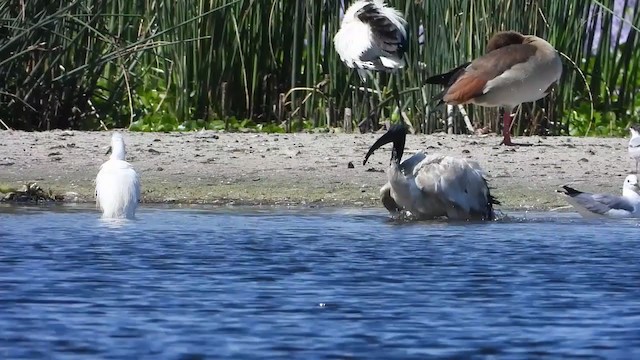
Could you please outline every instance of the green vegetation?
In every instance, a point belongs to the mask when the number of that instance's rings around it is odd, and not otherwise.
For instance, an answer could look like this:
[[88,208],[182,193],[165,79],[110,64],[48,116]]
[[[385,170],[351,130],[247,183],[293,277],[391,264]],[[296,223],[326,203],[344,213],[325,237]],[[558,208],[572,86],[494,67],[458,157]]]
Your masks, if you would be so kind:
[[[353,109],[353,128],[367,112],[362,92],[354,92],[355,77],[338,59],[331,41],[339,26],[340,1],[290,0],[230,0],[164,2],[153,0],[7,0],[0,3],[0,127],[33,130],[61,128],[90,129],[125,127],[140,131],[167,131],[205,129],[276,132],[295,131],[321,127],[342,127],[345,107]],[[540,35],[565,55],[565,72],[557,92],[535,104],[525,104],[517,118],[517,134],[619,135],[640,116],[639,73],[640,59],[638,31],[622,27],[610,10],[624,6],[626,19],[640,28],[640,0],[511,1],[505,0],[457,0],[441,1],[389,0],[390,4],[405,12],[410,25],[409,67],[400,74],[404,108],[416,129],[426,133],[446,129],[442,108],[435,109],[429,99],[439,89],[421,85],[423,79],[483,53],[487,40],[495,31],[510,29]],[[475,124],[498,129],[497,110],[470,107],[466,108]],[[386,75],[379,75],[381,100],[391,104]],[[465,132],[461,118],[455,118],[454,132]]]

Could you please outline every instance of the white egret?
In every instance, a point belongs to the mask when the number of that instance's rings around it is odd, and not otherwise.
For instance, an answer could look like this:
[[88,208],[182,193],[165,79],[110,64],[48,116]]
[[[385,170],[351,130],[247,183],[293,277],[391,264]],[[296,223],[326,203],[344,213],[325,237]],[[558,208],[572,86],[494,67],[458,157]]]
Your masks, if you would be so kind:
[[141,187],[140,180],[138,175],[130,163],[124,160],[126,153],[124,140],[121,133],[114,132],[111,139],[111,144],[107,153],[111,152],[110,159],[101,165],[100,169],[96,178],[96,200],[103,213],[103,218],[120,218],[133,219],[140,199]]
[[375,150],[388,143],[393,143],[391,161],[387,172],[388,182],[380,189],[382,204],[393,214],[408,212],[411,216],[421,219],[430,219],[445,217],[451,220],[493,220],[495,216],[493,205],[499,203],[491,194],[483,172],[477,162],[456,157],[439,155],[428,155],[421,150],[405,161],[401,162],[406,139],[407,128],[402,123],[394,125],[371,146],[363,162],[363,166]]

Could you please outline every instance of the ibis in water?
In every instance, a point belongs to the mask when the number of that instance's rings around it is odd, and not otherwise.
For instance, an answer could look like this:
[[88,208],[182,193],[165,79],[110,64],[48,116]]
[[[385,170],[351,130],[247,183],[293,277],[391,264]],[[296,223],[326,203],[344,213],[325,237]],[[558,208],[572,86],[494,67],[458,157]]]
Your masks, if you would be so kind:
[[116,218],[133,219],[140,199],[141,186],[139,177],[132,165],[125,160],[126,153],[124,140],[121,133],[115,132],[112,136],[110,146],[106,154],[111,153],[109,160],[102,164],[96,178],[96,198],[97,204],[102,211],[103,218]]
[[[379,71],[393,73],[405,66],[404,55],[408,47],[407,34],[407,22],[399,11],[386,5],[383,0],[360,0],[355,2],[346,10],[339,30],[334,37],[334,46],[339,56],[346,66],[357,71],[361,81],[365,83],[371,71]],[[399,110],[403,114],[396,81],[392,81],[392,92]],[[365,91],[365,96],[369,97],[369,91]]]
[[446,218],[450,220],[495,220],[494,204],[500,204],[491,194],[483,171],[477,162],[460,158],[435,154],[429,155],[421,150],[401,163],[408,129],[401,123],[392,125],[370,148],[363,162],[363,166],[375,150],[388,143],[393,143],[390,166],[387,171],[388,182],[380,189],[382,204],[393,215],[405,214],[413,218],[424,219]]
[[510,134],[514,108],[525,102],[532,102],[545,97],[559,80],[563,71],[561,59],[555,48],[546,41],[536,36],[523,34],[513,31],[498,32],[488,41],[486,54],[470,62],[465,63],[446,73],[433,76],[427,79],[426,83],[443,85],[444,89],[436,97],[440,102],[452,105],[467,104],[474,104],[487,107],[502,107],[503,115],[503,139],[501,144],[509,146],[518,145],[512,142]]

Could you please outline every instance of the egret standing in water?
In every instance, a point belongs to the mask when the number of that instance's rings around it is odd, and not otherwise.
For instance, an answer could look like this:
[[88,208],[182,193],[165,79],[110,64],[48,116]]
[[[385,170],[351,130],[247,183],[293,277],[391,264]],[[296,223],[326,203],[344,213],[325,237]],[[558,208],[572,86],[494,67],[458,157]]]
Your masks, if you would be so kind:
[[141,186],[139,177],[132,165],[125,160],[126,154],[124,140],[122,134],[116,132],[112,135],[111,144],[107,153],[111,152],[110,159],[101,165],[99,172],[96,179],[96,200],[103,213],[103,218],[120,218],[133,219],[140,199]]
[[[395,72],[405,66],[404,55],[408,47],[407,34],[407,23],[400,12],[386,5],[383,0],[359,0],[354,3],[346,10],[339,30],[334,37],[335,48],[342,61],[350,68],[356,70],[362,82],[366,82],[371,71]],[[392,81],[392,90],[401,115],[402,110],[396,81]],[[365,93],[366,97],[370,97],[368,89]]]

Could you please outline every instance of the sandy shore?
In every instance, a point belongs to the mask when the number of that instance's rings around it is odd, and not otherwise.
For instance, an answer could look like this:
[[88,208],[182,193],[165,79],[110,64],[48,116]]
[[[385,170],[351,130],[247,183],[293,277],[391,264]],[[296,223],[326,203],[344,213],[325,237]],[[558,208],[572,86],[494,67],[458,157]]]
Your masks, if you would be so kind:
[[[386,181],[385,170],[390,156],[389,145],[377,151],[366,166],[362,166],[362,158],[379,134],[234,134],[207,132],[184,133],[125,133],[129,160],[140,173],[143,185],[143,202],[207,203],[212,204],[310,204],[330,206],[379,206],[378,190]],[[495,194],[502,202],[501,209],[527,209],[544,210],[567,205],[554,190],[563,184],[572,183],[580,190],[619,193],[625,176],[635,170],[635,164],[628,156],[626,148],[628,140],[623,138],[523,137],[515,140],[534,146],[509,148],[498,146],[500,137],[492,136],[436,135],[409,135],[406,155],[425,148],[428,152],[475,158],[487,172]],[[29,181],[36,181],[43,189],[66,195],[68,201],[93,201],[93,183],[100,164],[106,160],[105,152],[110,139],[110,132],[57,131],[36,133],[0,130],[0,185],[18,187]]]

